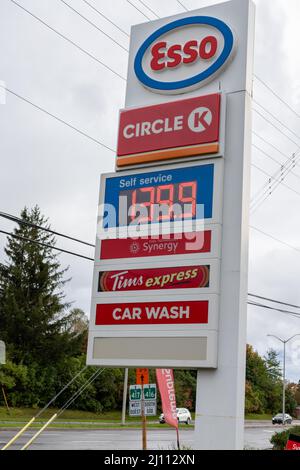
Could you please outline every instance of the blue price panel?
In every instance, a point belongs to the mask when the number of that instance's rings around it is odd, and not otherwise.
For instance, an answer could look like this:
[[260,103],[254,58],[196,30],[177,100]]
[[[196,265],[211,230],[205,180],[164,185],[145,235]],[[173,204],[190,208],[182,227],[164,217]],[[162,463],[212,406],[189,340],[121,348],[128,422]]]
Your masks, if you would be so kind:
[[[141,173],[134,173],[130,175],[107,178],[105,190],[105,207],[104,228],[127,226],[131,224],[144,224],[183,220],[208,219],[212,218],[214,182],[214,164],[209,164],[204,165],[160,171]],[[113,206],[116,217],[107,217],[111,212]]]

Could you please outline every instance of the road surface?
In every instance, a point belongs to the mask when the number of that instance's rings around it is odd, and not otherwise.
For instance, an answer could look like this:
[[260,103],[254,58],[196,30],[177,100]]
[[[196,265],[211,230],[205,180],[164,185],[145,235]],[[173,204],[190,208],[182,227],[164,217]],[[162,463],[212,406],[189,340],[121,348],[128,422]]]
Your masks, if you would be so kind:
[[[136,450],[141,450],[142,440],[141,429],[109,429],[105,430],[53,429],[46,431],[38,437],[36,441],[30,447],[31,450]],[[272,447],[269,440],[273,433],[281,430],[281,425],[274,428],[267,424],[259,423],[260,424],[247,426],[245,430],[245,448],[250,449],[264,449]],[[148,430],[147,436],[148,450],[175,450],[176,436],[175,430],[163,428],[165,429],[154,429]],[[194,449],[194,433],[193,429],[184,429],[180,430],[180,440],[185,449]],[[30,438],[33,434],[33,430],[28,430],[24,434],[16,443],[11,446],[11,449],[20,449]],[[16,434],[17,430],[0,430],[0,447],[6,444],[10,438]]]

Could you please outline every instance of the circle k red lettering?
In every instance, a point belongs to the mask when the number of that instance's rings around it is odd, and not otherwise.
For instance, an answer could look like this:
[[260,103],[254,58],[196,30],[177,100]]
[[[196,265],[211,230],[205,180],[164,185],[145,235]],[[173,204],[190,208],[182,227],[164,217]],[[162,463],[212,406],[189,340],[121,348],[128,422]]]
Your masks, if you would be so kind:
[[167,42],[161,41],[154,45],[151,50],[152,58],[150,64],[151,69],[154,71],[160,71],[166,68],[175,68],[185,64],[191,64],[199,60],[208,60],[214,57],[218,48],[218,39],[214,36],[208,36],[200,41],[194,40],[190,40],[183,45],[175,44],[168,46]]

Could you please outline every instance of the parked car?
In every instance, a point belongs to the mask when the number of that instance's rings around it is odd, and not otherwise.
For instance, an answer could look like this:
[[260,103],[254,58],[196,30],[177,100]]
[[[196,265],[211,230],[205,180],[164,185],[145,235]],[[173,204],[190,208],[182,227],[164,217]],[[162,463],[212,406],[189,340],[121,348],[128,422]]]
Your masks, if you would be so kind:
[[[283,424],[283,414],[281,413],[279,413],[273,417],[272,420],[272,424]],[[284,424],[291,424],[292,422],[292,418],[289,414],[285,414],[284,419]]]
[[[191,422],[191,415],[188,409],[184,408],[176,408],[178,422],[181,423],[186,423],[188,426]],[[166,423],[165,422],[164,414],[162,413],[159,418],[159,422],[162,424]]]

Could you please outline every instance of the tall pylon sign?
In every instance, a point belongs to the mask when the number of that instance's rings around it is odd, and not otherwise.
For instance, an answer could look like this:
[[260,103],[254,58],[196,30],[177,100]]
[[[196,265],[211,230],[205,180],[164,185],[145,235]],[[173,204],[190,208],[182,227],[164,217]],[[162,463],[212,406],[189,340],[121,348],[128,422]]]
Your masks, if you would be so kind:
[[197,398],[194,449],[243,449],[245,370],[250,177],[252,72],[253,64],[255,12],[252,0],[233,0],[228,2],[133,26],[131,33],[125,108],[120,111],[118,141],[114,173],[103,174],[99,182],[99,205],[87,364],[115,367],[197,368]]

